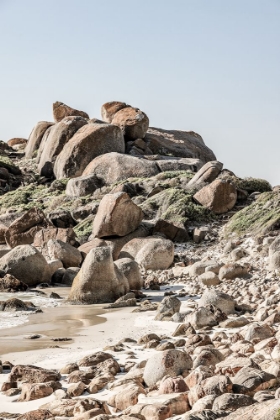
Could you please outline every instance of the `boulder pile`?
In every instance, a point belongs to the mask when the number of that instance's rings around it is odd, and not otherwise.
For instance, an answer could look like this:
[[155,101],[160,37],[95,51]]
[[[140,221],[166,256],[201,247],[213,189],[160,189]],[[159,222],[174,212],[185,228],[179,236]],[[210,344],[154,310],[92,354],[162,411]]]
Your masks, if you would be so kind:
[[[279,330],[280,318],[279,274],[280,270],[280,189],[261,179],[251,178],[241,179],[222,165],[198,133],[149,127],[149,119],[145,112],[123,102],[114,101],[104,104],[101,109],[101,120],[60,102],[53,103],[54,122],[41,121],[36,124],[28,139],[14,138],[7,143],[0,142],[0,292],[15,294],[0,302],[0,312],[32,312],[36,318],[37,309],[32,303],[17,298],[18,294],[40,287],[63,285],[68,287],[67,305],[106,304],[105,308],[122,308],[147,315],[151,322],[144,335],[139,329],[137,336],[130,336],[99,351],[61,367],[60,371],[29,365],[13,365],[8,362],[0,362],[0,373],[10,371],[0,390],[8,397],[17,397],[20,402],[52,397],[36,410],[20,415],[0,414],[0,418],[14,418],[20,420],[68,418],[105,420],[118,419],[163,420],[176,416],[186,420],[237,420],[280,419],[280,340]],[[165,335],[158,331],[168,324]],[[52,298],[61,298],[55,292]]]

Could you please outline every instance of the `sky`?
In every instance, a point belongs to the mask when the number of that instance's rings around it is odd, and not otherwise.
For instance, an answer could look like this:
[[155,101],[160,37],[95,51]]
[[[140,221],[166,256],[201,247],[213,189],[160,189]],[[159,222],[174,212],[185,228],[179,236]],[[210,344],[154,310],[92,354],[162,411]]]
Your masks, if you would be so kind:
[[92,117],[100,118],[100,108],[103,103],[115,100],[123,101],[141,109],[149,116],[150,126],[169,129],[192,130],[200,134],[225,167],[241,177],[251,176],[268,179],[274,186],[280,183],[280,0],[105,0],[0,0],[0,139],[6,141],[14,137],[28,137],[34,125],[41,120],[52,120],[52,102],[59,101],[86,112]]

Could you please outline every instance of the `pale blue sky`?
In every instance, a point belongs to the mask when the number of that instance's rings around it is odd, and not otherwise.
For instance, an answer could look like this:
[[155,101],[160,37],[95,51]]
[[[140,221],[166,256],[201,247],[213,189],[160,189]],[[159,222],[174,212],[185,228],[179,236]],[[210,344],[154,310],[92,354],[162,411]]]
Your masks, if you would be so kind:
[[13,137],[27,137],[38,120],[52,120],[52,103],[58,100],[89,113],[91,117],[100,117],[100,106],[107,101],[120,100],[141,108],[148,114],[151,126],[173,129],[192,130],[198,132],[224,165],[238,175],[263,177],[275,184],[280,184],[280,0],[105,0],[0,0],[0,139],[7,140]]

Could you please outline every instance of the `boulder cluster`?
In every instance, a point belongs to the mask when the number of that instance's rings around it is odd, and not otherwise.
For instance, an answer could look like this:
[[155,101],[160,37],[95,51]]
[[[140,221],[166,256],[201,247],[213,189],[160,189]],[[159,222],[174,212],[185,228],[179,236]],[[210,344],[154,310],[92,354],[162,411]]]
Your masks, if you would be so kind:
[[[279,333],[280,313],[279,273],[280,269],[280,189],[261,179],[251,178],[241,179],[223,166],[197,133],[149,127],[149,118],[143,111],[121,102],[108,102],[101,107],[101,121],[57,101],[53,106],[54,122],[41,121],[33,129],[28,139],[12,139],[6,144],[0,141],[0,292],[16,293],[48,285],[69,286],[68,304],[109,304],[110,309],[131,306],[134,312],[144,312],[152,318],[153,333],[126,338],[86,357],[61,367],[60,371],[43,369],[32,365],[15,365],[2,361],[0,371],[10,374],[1,388],[6,397],[17,396],[18,401],[29,401],[53,395],[54,399],[34,411],[12,417],[20,420],[73,418],[79,420],[94,418],[98,420],[122,419],[161,420],[176,416],[186,420],[251,420],[280,418],[280,337]],[[0,311],[37,311],[32,303],[13,298],[0,303]],[[160,303],[146,298],[142,291],[156,290],[160,292],[165,286],[165,293]],[[157,331],[167,320],[174,332],[163,335]],[[106,398],[99,398],[98,392],[107,392]],[[125,362],[120,362],[120,355],[125,356]]]
[[[191,132],[167,131],[149,128],[149,119],[143,111],[121,102],[110,102],[103,105],[101,110],[102,120],[90,119],[87,113],[76,110],[60,102],[53,104],[54,122],[41,121],[33,129],[27,141],[12,139],[7,147],[14,148],[12,153],[6,150],[4,160],[14,158],[15,163],[2,165],[3,172],[13,172],[21,176],[21,185],[5,184],[0,219],[0,271],[2,278],[8,274],[30,287],[43,283],[59,283],[74,284],[68,298],[71,303],[111,303],[131,290],[139,290],[143,284],[140,270],[159,270],[169,268],[174,259],[174,241],[184,241],[189,239],[188,222],[194,210],[199,213],[203,205],[202,218],[231,209],[236,200],[236,191],[228,191],[228,183],[216,178],[223,168],[198,134]],[[208,182],[210,190],[196,199],[194,193],[206,189]],[[223,208],[218,209],[218,195],[224,198]],[[76,209],[76,200],[87,204]],[[181,199],[182,201],[178,215],[176,206]],[[57,197],[62,201],[56,206],[53,202]],[[184,203],[189,203],[190,211],[184,207]],[[82,235],[77,235],[78,227],[82,229]],[[172,205],[174,209],[166,215]],[[153,204],[158,197],[160,202]]]

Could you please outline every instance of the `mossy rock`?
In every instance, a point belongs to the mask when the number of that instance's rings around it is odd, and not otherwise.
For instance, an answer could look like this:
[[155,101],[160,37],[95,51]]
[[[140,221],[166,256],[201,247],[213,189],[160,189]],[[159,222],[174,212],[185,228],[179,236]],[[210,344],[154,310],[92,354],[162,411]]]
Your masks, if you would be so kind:
[[[22,186],[15,190],[0,196],[0,213],[4,213],[7,209],[12,209],[20,211],[27,210],[30,208],[35,206],[43,210],[52,210],[61,207],[61,203],[68,200],[66,199],[65,192],[58,189],[51,189],[44,185],[39,185],[35,183],[32,183],[26,186]],[[54,205],[54,200],[57,200],[57,196],[61,198]]]
[[183,178],[189,180],[191,180],[195,174],[192,171],[188,170],[183,170],[179,171],[169,171],[161,172],[154,177],[155,178],[159,180],[164,180],[176,178]]
[[260,193],[272,191],[272,187],[270,183],[267,181],[263,179],[250,177],[242,178],[237,177],[233,175],[225,175],[227,176],[222,176],[222,178],[230,181],[238,188],[246,191],[250,194],[254,192],[260,192]]
[[280,408],[275,415],[273,420],[280,420]]
[[31,185],[20,187],[13,191],[7,193],[0,197],[0,205],[1,213],[5,212],[7,209],[26,210],[35,205],[34,204],[33,199],[36,194],[40,194],[47,187],[41,186],[34,184],[29,184]]
[[0,157],[0,167],[2,167],[6,169],[11,173],[15,175],[19,175],[21,174],[21,170],[15,165],[11,159],[6,156],[5,156],[1,154]]
[[7,143],[2,140],[0,140],[0,155],[7,155],[7,154],[12,152],[14,151],[12,147],[10,147]]
[[249,178],[239,179],[236,182],[236,187],[245,190],[249,193],[258,192],[262,193],[272,191],[272,187],[269,182],[263,179],[248,177]]
[[215,215],[209,210],[195,203],[192,198],[192,193],[179,188],[169,188],[147,199],[144,203],[140,205],[145,215],[149,219],[157,219],[161,218],[168,221],[185,225],[189,221],[197,222],[199,223],[209,221],[215,218]]
[[236,213],[224,227],[224,232],[226,236],[230,233],[234,232],[240,235],[249,234],[256,236],[260,236],[266,234],[270,231],[280,227],[280,192],[266,192],[261,194],[252,204]]

